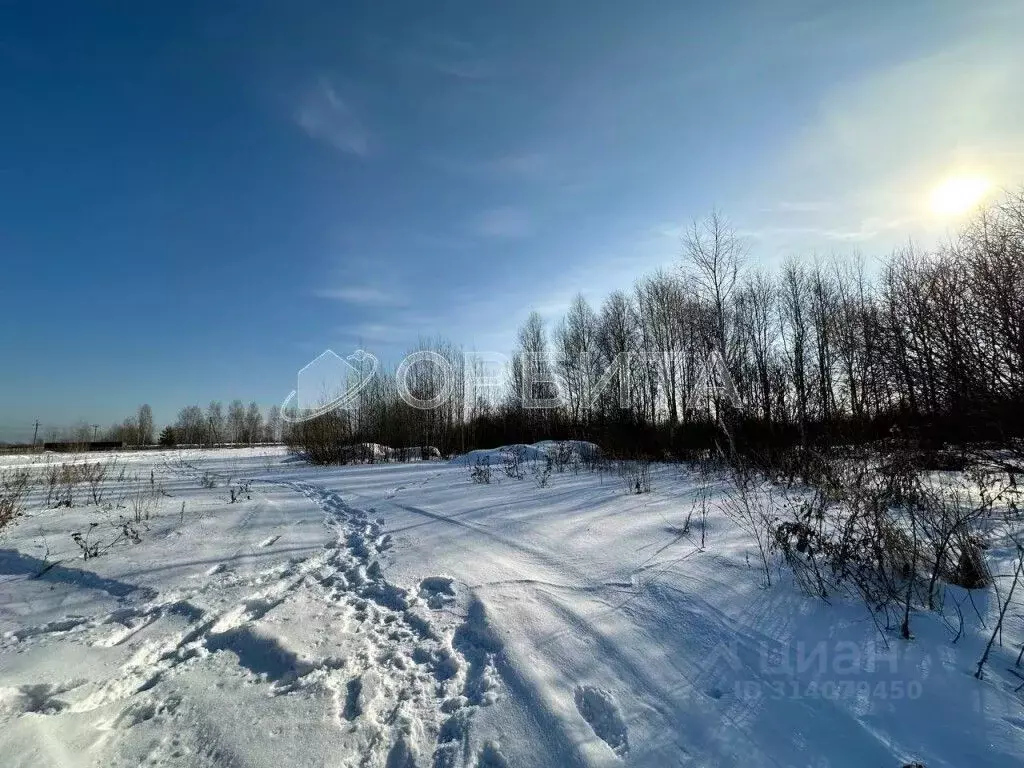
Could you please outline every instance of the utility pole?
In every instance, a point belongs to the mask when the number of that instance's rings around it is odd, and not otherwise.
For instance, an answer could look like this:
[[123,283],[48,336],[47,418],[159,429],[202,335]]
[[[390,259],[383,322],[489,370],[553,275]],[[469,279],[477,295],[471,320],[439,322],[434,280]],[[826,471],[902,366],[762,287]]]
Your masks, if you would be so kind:
[[40,425],[40,421],[36,420],[34,426],[34,433],[33,440],[32,444],[34,448],[37,443],[38,430]]
[[94,431],[93,437],[93,441],[95,442],[97,437],[97,433],[99,426],[98,424],[94,424],[90,426],[92,426]]

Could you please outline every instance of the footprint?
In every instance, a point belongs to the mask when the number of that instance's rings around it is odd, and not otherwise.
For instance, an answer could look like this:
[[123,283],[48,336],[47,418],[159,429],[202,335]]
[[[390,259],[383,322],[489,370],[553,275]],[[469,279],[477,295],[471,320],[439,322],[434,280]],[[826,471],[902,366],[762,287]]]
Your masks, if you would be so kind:
[[346,686],[346,695],[342,715],[346,720],[352,721],[362,713],[359,706],[359,700],[361,692],[362,684],[361,678],[357,677],[350,680]]
[[173,695],[162,701],[152,698],[144,693],[141,698],[129,704],[111,723],[111,728],[126,729],[164,715],[174,715],[180,703],[180,698]]
[[594,686],[580,686],[575,689],[575,703],[580,714],[589,724],[597,736],[607,743],[614,752],[620,756],[629,750],[627,729],[618,706],[612,694],[605,690]]
[[419,594],[427,603],[430,608],[435,609],[443,608],[448,603],[454,602],[456,594],[453,584],[454,579],[443,576],[430,576],[420,581]]
[[370,720],[375,720],[383,704],[386,692],[380,675],[376,670],[371,668],[362,674],[359,693],[357,700],[357,707],[360,714]]
[[394,743],[388,753],[386,761],[385,768],[417,768],[416,755],[414,750],[409,741],[407,736],[403,733]]
[[56,697],[80,686],[82,682],[72,681],[61,684],[32,684],[24,685],[13,688],[0,688],[0,712],[7,712],[13,714],[31,713],[45,715],[58,714],[68,707],[68,703]]
[[465,622],[457,628],[452,639],[452,648],[459,652],[467,665],[467,670],[463,693],[473,705],[489,706],[497,701],[500,688],[500,677],[496,669],[495,657],[503,650],[503,642],[488,618],[484,604],[477,599],[470,604]]
[[469,709],[459,709],[441,724],[437,739],[437,744],[434,754],[433,763],[436,768],[454,768],[459,762],[459,757],[464,751],[469,738],[469,732],[471,713]]
[[8,632],[4,635],[5,639],[9,638],[21,641],[41,635],[70,632],[83,624],[87,624],[89,620],[81,616],[69,616],[63,619],[51,622],[42,625],[15,630]]
[[154,623],[159,617],[159,612],[132,620],[127,619],[119,621],[113,620],[105,623],[117,623],[121,627],[108,637],[102,638],[94,642],[92,646],[99,647],[112,648],[122,644],[139,632]]
[[500,745],[493,741],[488,741],[483,746],[478,756],[476,764],[476,768],[509,768],[509,763],[503,754],[500,750]]

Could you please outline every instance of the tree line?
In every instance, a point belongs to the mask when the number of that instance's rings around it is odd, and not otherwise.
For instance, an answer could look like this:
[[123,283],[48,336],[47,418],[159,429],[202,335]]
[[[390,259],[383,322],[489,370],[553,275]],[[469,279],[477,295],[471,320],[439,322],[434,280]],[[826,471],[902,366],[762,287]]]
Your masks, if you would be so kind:
[[[286,442],[328,461],[337,458],[338,447],[367,441],[397,447],[436,445],[445,454],[516,442],[569,438],[592,440],[614,453],[682,457],[730,442],[729,449],[761,455],[792,448],[909,435],[935,443],[1004,442],[1024,436],[1024,190],[1015,191],[980,212],[954,237],[929,251],[910,244],[871,265],[865,258],[790,258],[773,270],[749,263],[745,243],[725,217],[715,212],[685,229],[677,264],[639,278],[632,286],[611,292],[596,307],[580,294],[552,325],[533,312],[519,330],[504,367],[440,338],[422,339],[412,352],[428,352],[432,358],[375,374],[352,407],[292,425],[277,405],[263,412],[256,402],[186,406],[157,438],[149,405],[100,434],[92,425],[80,425],[69,438],[83,443],[95,437],[134,445]],[[432,402],[430,408],[411,407],[408,398]],[[553,403],[548,407],[528,408],[530,398]]]
[[127,446],[172,445],[201,445],[273,443],[281,442],[283,423],[280,406],[272,406],[264,413],[254,400],[247,405],[237,398],[229,403],[226,409],[220,401],[211,401],[205,409],[197,405],[187,406],[179,411],[175,420],[167,425],[157,435],[151,405],[142,404],[133,415],[118,423],[101,430],[99,425],[80,423],[63,430],[52,428],[43,433],[48,442],[65,442],[83,444],[96,440],[122,443]]
[[[612,292],[596,307],[578,295],[564,316],[550,327],[534,312],[520,329],[502,385],[479,387],[487,363],[444,340],[423,340],[416,349],[433,351],[447,362],[455,383],[443,389],[439,365],[427,361],[414,364],[402,376],[408,391],[424,401],[439,395],[440,406],[429,411],[411,407],[401,398],[394,370],[377,376],[361,394],[357,407],[293,426],[285,438],[303,449],[362,441],[395,445],[435,445],[446,453],[513,442],[571,438],[594,440],[613,452],[681,456],[731,441],[733,449],[757,453],[825,443],[874,440],[898,433],[936,442],[1003,441],[1024,436],[1024,192],[1019,189],[978,213],[956,236],[928,251],[909,243],[873,265],[863,258],[790,258],[774,270],[750,264],[745,243],[726,218],[717,212],[691,224],[683,235],[677,265],[639,278],[631,287]],[[546,398],[558,396],[557,408],[525,408],[524,397]]]
[[94,440],[120,442],[132,446],[150,445],[155,443],[155,429],[153,415],[150,405],[144,404],[139,406],[134,414],[126,418],[120,423],[101,429],[100,425],[82,422],[63,428],[53,426],[45,428],[39,436],[43,441],[54,443],[61,442],[84,445]]
[[220,401],[211,401],[205,409],[198,405],[186,406],[180,410],[174,423],[166,426],[159,437],[162,445],[201,445],[275,443],[282,440],[282,422],[280,405],[268,408],[265,417],[255,400],[247,406],[240,400],[235,398],[225,409]]

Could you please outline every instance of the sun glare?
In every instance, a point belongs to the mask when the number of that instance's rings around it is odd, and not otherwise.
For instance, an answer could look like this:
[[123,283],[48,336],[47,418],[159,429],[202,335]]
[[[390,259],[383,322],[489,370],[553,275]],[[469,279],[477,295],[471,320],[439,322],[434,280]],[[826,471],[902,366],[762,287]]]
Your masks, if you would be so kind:
[[960,215],[972,210],[979,205],[991,187],[990,181],[980,177],[953,177],[945,181],[934,190],[931,197],[931,206],[934,213],[941,215]]

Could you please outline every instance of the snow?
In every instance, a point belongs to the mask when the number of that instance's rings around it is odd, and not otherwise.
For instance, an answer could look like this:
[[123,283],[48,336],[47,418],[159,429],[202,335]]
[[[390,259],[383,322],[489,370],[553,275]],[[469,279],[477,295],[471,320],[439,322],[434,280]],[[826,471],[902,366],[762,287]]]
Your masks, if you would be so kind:
[[565,458],[567,463],[574,460],[586,460],[600,455],[600,448],[592,442],[574,440],[556,441],[549,440],[528,445],[524,444],[515,444],[492,449],[478,449],[453,458],[451,463],[464,466],[472,466],[479,463],[488,463],[495,466],[504,463],[510,454],[516,454],[521,461],[537,461],[556,456],[560,451]]
[[413,461],[439,459],[441,455],[439,449],[433,446],[416,446],[396,448],[375,443],[359,443],[344,447],[343,453],[348,461],[371,463],[391,461],[400,461],[404,462]]
[[[470,453],[456,461],[310,467],[274,448],[128,452],[116,455],[128,478],[104,480],[106,510],[81,487],[71,508],[46,509],[38,486],[25,516],[0,534],[0,749],[5,766],[504,766],[904,766],[1007,766],[1024,761],[1024,706],[1011,670],[1022,638],[1020,605],[1015,605],[982,682],[972,676],[998,608],[991,597],[977,591],[960,641],[937,613],[914,615],[914,641],[880,637],[862,607],[836,596],[831,605],[800,595],[782,573],[763,588],[754,543],[721,511],[727,484],[673,465],[651,468],[651,493],[629,493],[617,477],[570,462],[543,487],[494,472],[490,484],[471,483],[468,469],[484,454],[497,466],[502,451]],[[2,467],[109,460],[109,455],[0,457]],[[704,549],[697,514],[686,527],[688,512],[706,491],[710,500]],[[84,561],[71,533],[90,531],[102,554]],[[137,524],[130,498],[149,486],[155,497]],[[526,446],[531,459],[550,455],[554,442]],[[993,552],[997,572],[1009,570],[1010,553]],[[139,544],[121,535],[126,518],[139,532]],[[248,482],[249,491],[232,504],[229,492]],[[949,605],[967,593],[950,589]]]

